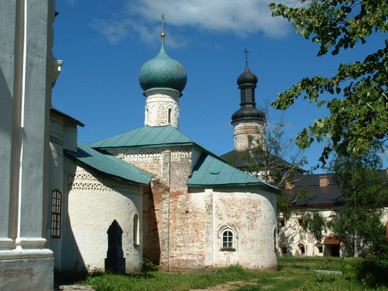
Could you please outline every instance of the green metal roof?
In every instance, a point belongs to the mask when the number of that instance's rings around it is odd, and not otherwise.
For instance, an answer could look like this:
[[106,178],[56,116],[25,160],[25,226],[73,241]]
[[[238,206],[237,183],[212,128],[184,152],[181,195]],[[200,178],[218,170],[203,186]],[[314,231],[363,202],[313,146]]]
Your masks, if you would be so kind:
[[192,175],[187,182],[188,187],[199,187],[234,186],[247,186],[252,185],[266,188],[272,192],[280,191],[279,189],[265,182],[229,165],[224,161],[205,149],[201,146],[175,128],[170,126],[161,126],[155,127],[145,126],[94,143],[90,146],[97,149],[136,147],[147,147],[168,146],[191,145],[199,147],[202,155],[194,168]]
[[151,180],[151,176],[143,171],[130,164],[123,161],[113,156],[103,154],[97,151],[82,143],[78,142],[77,152],[65,150],[65,154],[69,157],[74,159],[80,163],[88,166],[94,169],[114,177],[120,179],[145,185],[149,184]]
[[144,126],[139,128],[93,143],[90,147],[103,149],[104,148],[134,147],[152,147],[164,145],[189,145],[195,142],[172,126],[160,126],[152,127],[148,126]]
[[197,163],[193,171],[192,176],[188,179],[187,185],[192,187],[221,186],[258,186],[266,188],[272,192],[279,191],[279,189],[263,181],[233,167],[229,165],[223,161],[215,157],[208,154],[203,154]]

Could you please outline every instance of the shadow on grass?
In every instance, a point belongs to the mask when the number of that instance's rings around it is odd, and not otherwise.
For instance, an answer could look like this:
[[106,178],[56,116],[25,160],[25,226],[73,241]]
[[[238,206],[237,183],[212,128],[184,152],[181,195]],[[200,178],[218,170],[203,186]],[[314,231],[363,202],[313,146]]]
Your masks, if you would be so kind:
[[106,275],[118,275],[125,278],[142,279],[152,279],[156,276],[151,272],[142,272],[124,273],[118,274],[114,273],[97,271],[92,273],[84,272],[76,271],[78,272],[72,271],[67,272],[54,272],[54,278],[55,286],[68,285],[74,285],[79,284],[83,282],[88,278],[93,278],[91,277],[97,278]]
[[54,272],[54,281],[56,286],[65,285],[73,285],[85,280],[89,275],[87,272],[73,271],[68,271],[64,272]]
[[105,275],[117,275],[121,276],[125,278],[142,279],[151,279],[155,277],[154,272],[159,271],[159,266],[155,264],[148,260],[144,260],[141,271],[137,272],[127,273],[114,273],[107,271],[96,270],[89,272],[85,270],[72,271],[60,272],[54,272],[54,278],[55,286],[66,285],[72,285],[82,283],[88,279],[86,278],[96,278],[101,277]]

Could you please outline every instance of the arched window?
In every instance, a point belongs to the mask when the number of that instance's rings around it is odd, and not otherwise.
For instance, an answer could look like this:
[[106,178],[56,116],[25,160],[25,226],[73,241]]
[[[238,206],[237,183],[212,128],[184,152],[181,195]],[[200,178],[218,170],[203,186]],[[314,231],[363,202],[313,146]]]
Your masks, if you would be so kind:
[[298,251],[299,255],[305,255],[306,253],[306,248],[304,243],[300,242],[297,246]]
[[253,143],[253,139],[250,135],[248,138],[248,149],[252,149],[253,145],[252,147]]
[[138,214],[135,214],[133,220],[133,243],[135,246],[139,245],[139,218]]
[[60,238],[61,236],[61,217],[62,193],[58,190],[57,189],[52,191],[51,196],[51,237],[56,238]]
[[287,255],[288,253],[288,249],[286,245],[283,244],[279,245],[279,246],[281,254],[282,255]]
[[319,254],[323,254],[323,245],[319,242],[318,241],[315,245],[316,249],[318,253]]
[[168,110],[167,123],[170,124],[171,124],[172,113],[172,109],[170,107]]
[[274,251],[277,251],[277,227],[275,226],[273,230],[273,241]]
[[236,251],[236,235],[235,231],[231,228],[227,227],[227,228],[222,229],[220,237],[220,242],[222,252],[223,251]]

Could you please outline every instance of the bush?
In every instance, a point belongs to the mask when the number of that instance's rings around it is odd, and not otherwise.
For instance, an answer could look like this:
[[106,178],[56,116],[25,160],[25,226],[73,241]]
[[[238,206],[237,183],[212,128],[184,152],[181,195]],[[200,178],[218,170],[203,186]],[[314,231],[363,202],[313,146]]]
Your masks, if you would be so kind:
[[375,288],[381,286],[388,287],[388,261],[372,256],[367,256],[364,261],[358,277],[362,280],[370,287]]
[[143,262],[142,268],[142,272],[145,273],[154,272],[159,271],[160,267],[149,260],[147,259],[146,258]]
[[347,279],[354,279],[371,288],[375,288],[381,286],[388,287],[388,261],[376,257],[368,254],[365,258],[356,258],[348,259],[343,262],[342,267],[343,276]]

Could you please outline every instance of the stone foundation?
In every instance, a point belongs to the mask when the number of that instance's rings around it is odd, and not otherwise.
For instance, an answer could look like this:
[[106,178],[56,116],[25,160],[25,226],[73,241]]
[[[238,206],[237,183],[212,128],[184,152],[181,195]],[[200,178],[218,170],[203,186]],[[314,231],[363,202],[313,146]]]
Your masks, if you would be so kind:
[[47,249],[40,249],[36,250],[14,250],[0,251],[0,290],[4,291],[25,290],[37,290],[42,291],[49,290],[53,290],[54,286],[53,267],[54,262],[53,259],[53,253]]

